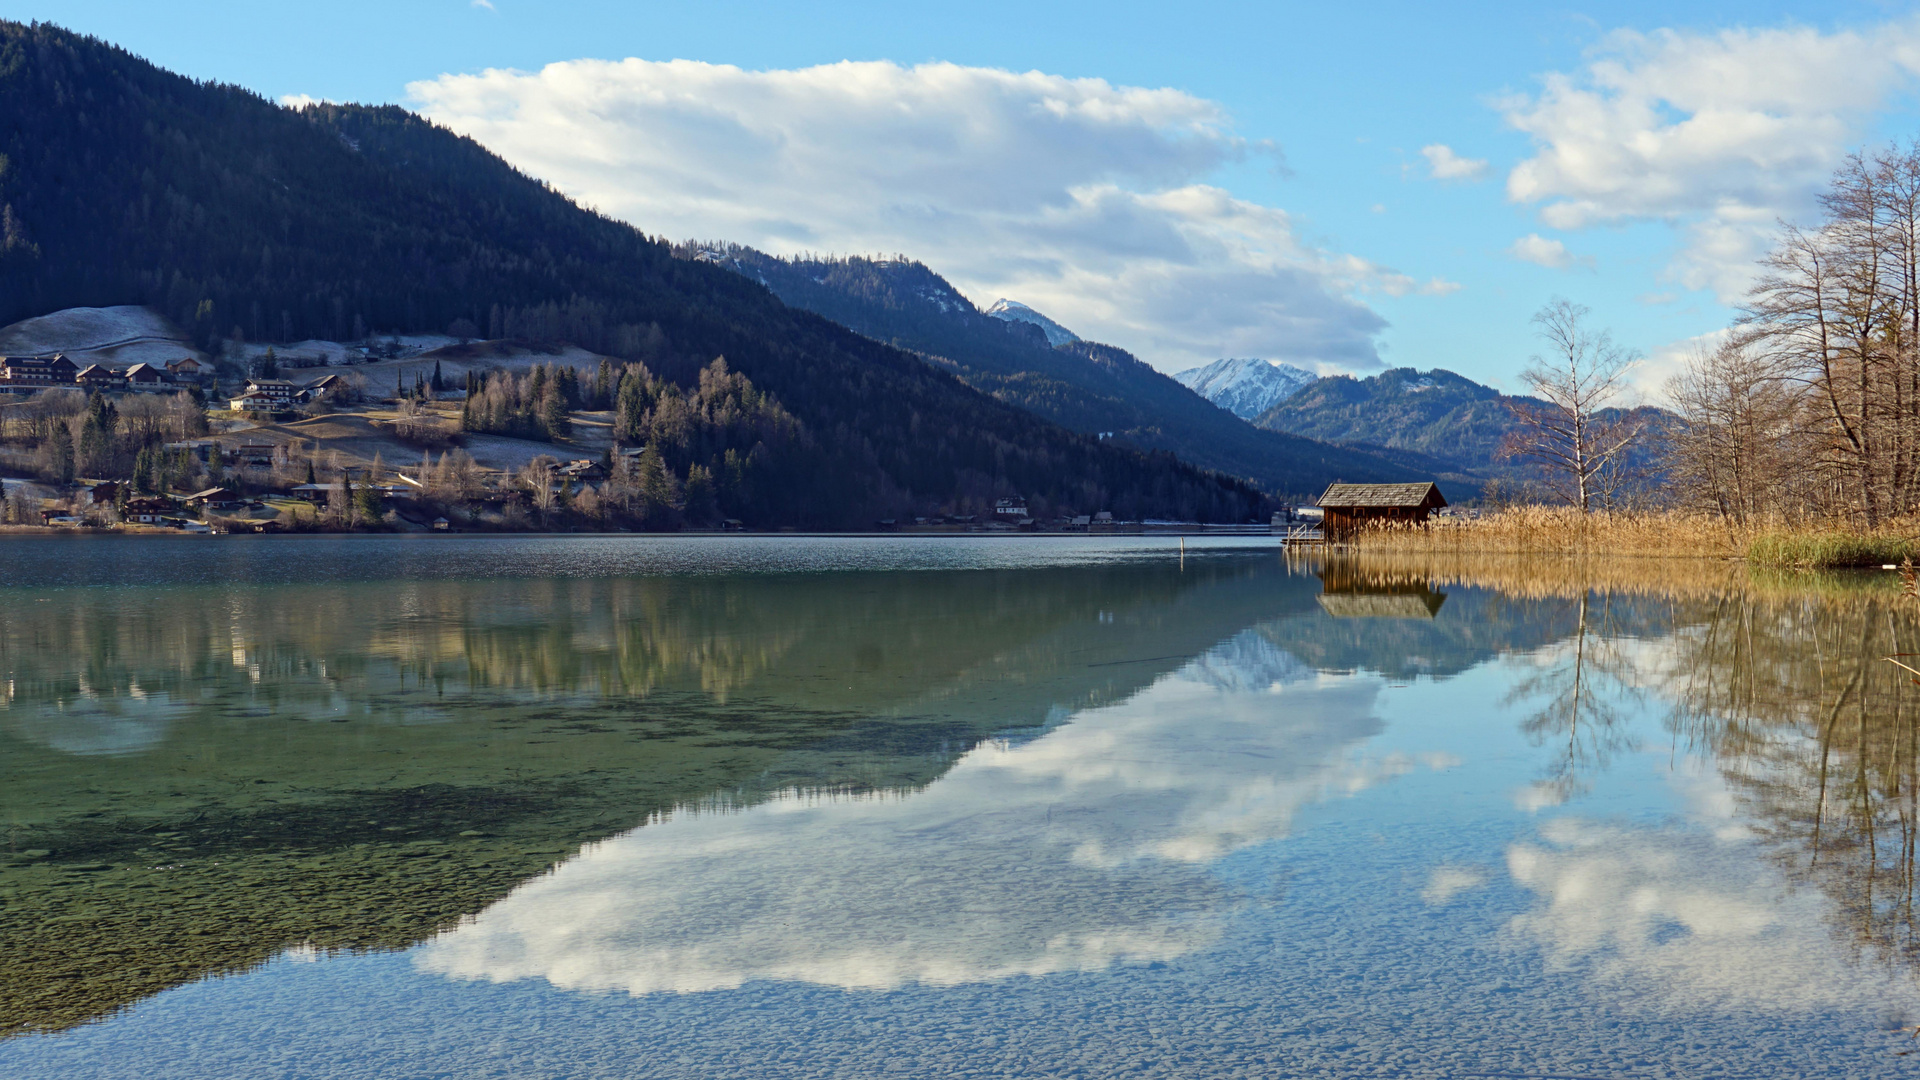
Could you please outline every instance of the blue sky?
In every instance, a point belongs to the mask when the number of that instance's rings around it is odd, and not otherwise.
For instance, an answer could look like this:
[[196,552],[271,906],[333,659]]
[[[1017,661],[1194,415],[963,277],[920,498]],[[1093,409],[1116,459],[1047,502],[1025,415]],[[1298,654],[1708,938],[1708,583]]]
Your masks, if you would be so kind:
[[981,4],[935,10],[897,4],[667,4],[458,0],[310,5],[0,0],[0,17],[47,20],[100,36],[180,73],[242,84],[268,97],[404,103],[478,138],[524,168],[655,234],[736,240],[780,251],[899,252],[928,261],[982,306],[1006,294],[1168,370],[1219,355],[1257,355],[1366,372],[1382,365],[1441,366],[1509,386],[1533,347],[1527,318],[1551,296],[1569,296],[1650,358],[1651,385],[1678,346],[1724,327],[1775,216],[1811,217],[1813,195],[1841,153],[1919,130],[1912,101],[1920,32],[1912,7],[1882,4],[1617,3],[1599,7],[1191,3]]

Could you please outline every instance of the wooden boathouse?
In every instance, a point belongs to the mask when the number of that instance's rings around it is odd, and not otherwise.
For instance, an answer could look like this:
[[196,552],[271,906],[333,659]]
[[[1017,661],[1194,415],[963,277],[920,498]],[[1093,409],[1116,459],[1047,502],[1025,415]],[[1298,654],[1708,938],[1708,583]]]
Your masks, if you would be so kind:
[[1348,538],[1365,526],[1376,524],[1405,523],[1425,523],[1437,510],[1449,505],[1435,483],[1429,482],[1387,484],[1332,483],[1317,503],[1323,511],[1322,536],[1331,542]]

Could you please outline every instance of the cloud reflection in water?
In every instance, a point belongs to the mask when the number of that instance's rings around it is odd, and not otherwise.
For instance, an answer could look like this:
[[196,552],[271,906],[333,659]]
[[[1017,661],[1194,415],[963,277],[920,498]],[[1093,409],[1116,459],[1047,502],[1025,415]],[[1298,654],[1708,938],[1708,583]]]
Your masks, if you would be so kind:
[[925,791],[905,795],[785,797],[737,814],[680,815],[600,844],[418,951],[415,961],[428,972],[498,981],[537,978],[570,989],[689,992],[733,988],[754,980],[791,980],[848,988],[946,985],[1168,959],[1207,947],[1219,937],[1223,917],[1251,899],[1210,870],[1212,862],[1238,849],[1285,837],[1303,805],[1356,792],[1412,767],[1405,760],[1368,761],[1358,748],[1380,731],[1374,679],[1317,679],[1298,661],[1248,632],[1117,706],[1087,711],[1030,742],[979,746]]

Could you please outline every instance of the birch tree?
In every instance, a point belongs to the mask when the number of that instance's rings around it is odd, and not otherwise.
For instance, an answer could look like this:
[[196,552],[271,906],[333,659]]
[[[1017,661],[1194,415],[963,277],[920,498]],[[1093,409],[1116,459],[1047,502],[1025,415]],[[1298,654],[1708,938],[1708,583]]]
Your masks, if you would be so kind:
[[1583,512],[1612,504],[1629,478],[1625,453],[1642,431],[1640,422],[1620,410],[1627,400],[1627,374],[1639,355],[1614,343],[1609,332],[1588,326],[1589,308],[1558,298],[1535,314],[1533,321],[1546,348],[1532,358],[1520,377],[1538,402],[1516,401],[1511,406],[1518,424],[1502,448],[1508,456],[1536,462],[1544,468],[1548,488]]

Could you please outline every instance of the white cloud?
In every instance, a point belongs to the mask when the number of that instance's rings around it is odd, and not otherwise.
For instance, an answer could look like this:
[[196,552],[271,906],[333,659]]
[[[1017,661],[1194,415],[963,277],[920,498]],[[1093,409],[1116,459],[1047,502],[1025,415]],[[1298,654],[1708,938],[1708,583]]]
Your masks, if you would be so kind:
[[303,93],[284,95],[279,99],[279,104],[290,109],[302,109],[312,105],[327,103],[325,99],[316,98]]
[[1437,180],[1459,180],[1476,181],[1484,178],[1488,170],[1488,162],[1483,159],[1472,159],[1460,157],[1449,146],[1442,144],[1432,144],[1422,148],[1420,152],[1428,162],[1430,177]]
[[1554,269],[1565,269],[1579,262],[1590,263],[1591,259],[1578,259],[1569,252],[1564,243],[1556,239],[1543,238],[1535,232],[1514,242],[1507,250],[1510,255],[1519,260]]
[[1094,338],[1125,346],[1168,369],[1237,354],[1362,368],[1378,363],[1373,339],[1385,326],[1364,295],[1444,294],[1454,285],[1411,277],[1304,242],[1288,212],[1237,197],[1205,181],[1222,166],[1279,150],[1235,136],[1220,105],[1179,91],[945,64],[841,63],[796,70],[750,71],[695,61],[559,62],[536,72],[494,70],[415,83],[408,90],[420,110],[601,210],[662,236],[737,241],[775,252],[905,253],[928,263],[977,300],[1014,297]]
[[489,0],[470,0],[470,7],[492,11],[496,10],[494,3]]
[[644,993],[713,991],[767,978],[856,989],[955,984],[1175,958],[1212,945],[1229,915],[1256,899],[1212,868],[1225,855],[1289,835],[1302,808],[1389,781],[1409,765],[1366,757],[1360,748],[1384,726],[1373,711],[1377,681],[1314,680],[1301,663],[1250,631],[1122,704],[1082,712],[1031,742],[982,744],[927,790],[904,796],[779,799],[738,813],[678,815],[595,846],[415,953],[419,967],[455,977],[508,981],[535,977],[566,988]]
[[1811,217],[1816,192],[1848,151],[1862,141],[1871,113],[1920,70],[1920,22],[1902,21],[1864,31],[1825,33],[1802,27],[1768,30],[1617,32],[1607,37],[1580,71],[1549,73],[1540,92],[1504,103],[1507,122],[1534,138],[1538,151],[1508,174],[1508,195],[1517,202],[1537,204],[1544,223],[1561,230],[1640,220],[1666,221],[1682,233],[1684,247],[1670,271],[1687,288],[1711,288],[1725,301],[1743,296],[1778,219]]
[[1508,850],[1508,868],[1515,882],[1535,892],[1542,904],[1511,921],[1507,930],[1517,941],[1542,948],[1555,968],[1583,974],[1594,986],[1614,990],[1612,1008],[1709,1010],[1788,1017],[1826,1010],[1910,1014],[1920,1001],[1887,967],[1852,963],[1830,928],[1831,904],[1814,889],[1791,889],[1771,860],[1743,839],[1558,819],[1542,827],[1542,844],[1517,844]]

